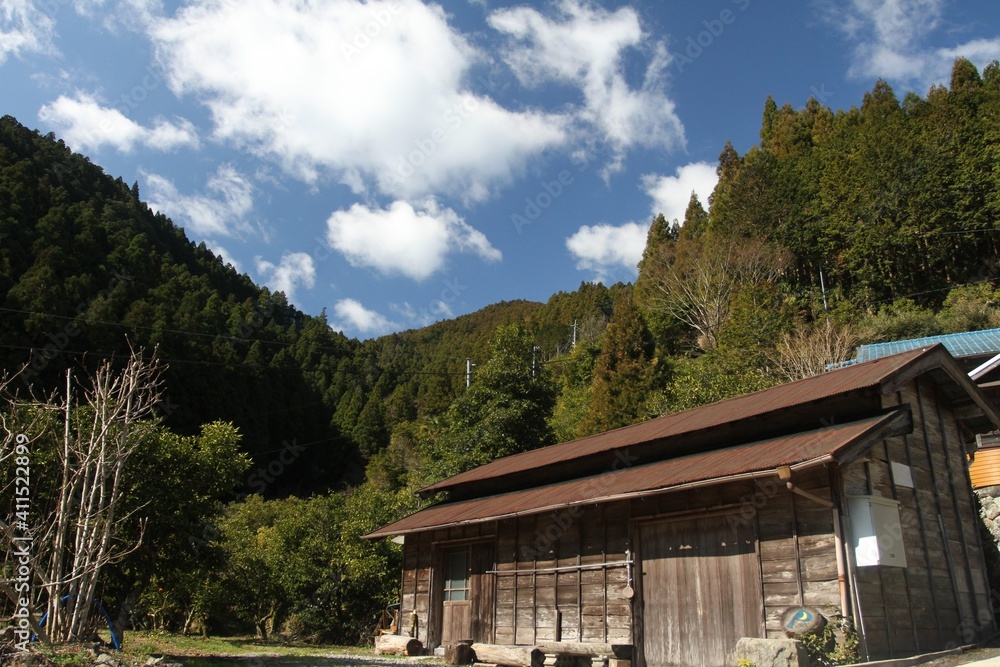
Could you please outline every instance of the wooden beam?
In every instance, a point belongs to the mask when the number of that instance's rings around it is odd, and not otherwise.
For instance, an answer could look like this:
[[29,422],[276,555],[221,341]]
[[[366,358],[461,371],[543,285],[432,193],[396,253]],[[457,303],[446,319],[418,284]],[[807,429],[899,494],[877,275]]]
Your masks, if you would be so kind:
[[552,653],[575,656],[588,657],[596,657],[603,656],[624,659],[631,659],[634,647],[630,644],[592,643],[572,642],[538,642],[536,646],[547,654]]

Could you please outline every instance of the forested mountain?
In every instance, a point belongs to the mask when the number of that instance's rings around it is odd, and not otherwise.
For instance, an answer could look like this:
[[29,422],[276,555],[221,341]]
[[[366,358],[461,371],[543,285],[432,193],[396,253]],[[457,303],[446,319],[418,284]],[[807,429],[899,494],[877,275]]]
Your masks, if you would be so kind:
[[30,369],[22,376],[38,393],[62,386],[65,368],[92,368],[103,359],[128,352],[128,343],[159,348],[159,356],[169,364],[166,395],[160,407],[167,424],[186,434],[195,432],[201,424],[221,418],[239,425],[248,451],[253,454],[279,449],[283,440],[311,443],[298,464],[316,476],[295,476],[317,485],[326,482],[334,463],[350,452],[350,442],[331,420],[344,388],[367,380],[351,361],[359,344],[329,330],[322,318],[308,317],[290,307],[282,294],[271,294],[222,263],[204,245],[196,246],[164,216],[152,213],[139,197],[138,189],[110,177],[83,156],[71,153],[63,143],[28,130],[7,116],[0,123],[0,292],[4,317],[0,321],[0,351],[5,369],[14,370],[27,361]]
[[324,316],[304,315],[288,303],[283,295],[257,286],[202,245],[195,245],[165,216],[153,213],[141,200],[137,185],[130,187],[52,137],[29,130],[9,116],[0,120],[0,363],[11,372],[28,362],[23,378],[39,395],[63,386],[66,368],[91,369],[108,357],[127,355],[129,343],[157,351],[169,367],[160,411],[167,425],[180,433],[195,434],[204,422],[230,420],[240,428],[245,449],[262,467],[290,442],[301,453],[292,472],[268,487],[269,494],[307,494],[361,481],[364,458],[386,445],[392,427],[400,421],[444,412],[465,383],[465,357],[484,362],[493,330],[500,324],[516,322],[536,327],[549,355],[568,348],[574,319],[600,322],[610,314],[610,297],[603,287],[585,284],[578,294],[556,294],[552,307],[525,301],[496,304],[475,313],[420,329],[361,342],[330,330]]
[[819,286],[821,269],[829,286],[834,286],[863,308],[910,294],[920,302],[940,304],[950,286],[995,277],[1000,241],[1000,184],[997,179],[1000,144],[1000,68],[994,61],[980,74],[968,60],[957,59],[949,88],[934,86],[924,98],[910,92],[900,100],[888,84],[880,80],[856,108],[834,112],[811,99],[804,109],[780,107],[769,97],[764,108],[760,144],[741,157],[728,145],[722,152],[718,169],[721,180],[712,198],[708,226],[721,233],[746,237],[765,236],[790,251],[792,259],[786,281],[799,290]]
[[[171,488],[205,485],[196,505],[150,520],[149,535],[169,535],[181,517],[199,526],[192,552],[143,550],[114,570],[108,595],[125,608],[126,591],[163,628],[189,627],[195,618],[210,626],[350,641],[369,632],[373,612],[396,597],[399,552],[394,545],[361,543],[358,536],[412,508],[415,488],[499,456],[640,421],[818,372],[849,355],[858,343],[1000,326],[1000,65],[992,63],[980,73],[965,59],[956,60],[950,85],[900,97],[884,82],[878,81],[857,107],[834,111],[811,99],[801,110],[766,99],[759,142],[742,156],[730,145],[721,148],[718,185],[707,203],[692,197],[683,221],[653,219],[635,284],[585,284],[540,303],[513,300],[413,331],[357,342],[331,330],[323,315],[308,316],[234,270],[142,202],[137,188],[114,179],[55,139],[24,128],[9,116],[0,122],[0,357],[7,372],[29,363],[18,387],[60,397],[67,367],[81,377],[108,358],[125,359],[130,343],[152,349],[168,364],[157,434],[140,452],[141,470],[151,471],[163,451],[195,468],[224,444],[243,448],[253,459],[246,470],[230,467],[223,481],[176,475]],[[175,493],[164,493],[141,472],[136,494],[157,494],[164,513]],[[255,483],[278,460],[282,473],[265,485]],[[235,423],[243,440],[224,425],[201,429],[215,420]],[[476,366],[466,377],[466,357]]]

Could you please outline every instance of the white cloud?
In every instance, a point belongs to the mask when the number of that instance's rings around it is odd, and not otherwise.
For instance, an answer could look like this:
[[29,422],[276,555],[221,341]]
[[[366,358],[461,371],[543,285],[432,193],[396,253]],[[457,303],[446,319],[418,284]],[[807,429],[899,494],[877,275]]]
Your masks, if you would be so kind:
[[654,217],[661,212],[668,222],[676,221],[683,223],[686,211],[692,192],[697,195],[702,205],[707,209],[710,196],[713,192],[718,180],[716,166],[705,162],[695,162],[677,168],[674,176],[652,174],[644,175],[642,181],[646,192],[653,200],[652,213]]
[[[951,48],[942,48],[936,50],[936,61],[940,63],[942,71],[946,69],[949,74],[955,58],[964,57],[972,61],[981,70],[990,62],[994,60],[1000,60],[1000,36],[992,39],[976,39]],[[941,78],[943,82],[949,78]]]
[[452,194],[473,202],[486,199],[542,152],[566,141],[564,116],[531,111],[510,111],[466,88],[471,66],[485,57],[449,25],[443,8],[415,0],[389,0],[290,3],[282,0],[244,0],[226,3],[203,0],[187,4],[172,18],[155,21],[150,33],[173,92],[197,97],[210,108],[215,137],[276,160],[287,172],[310,183],[330,174],[360,193],[371,188],[396,197],[414,199],[430,194]]
[[52,40],[55,30],[55,22],[51,16],[43,11],[39,4],[33,0],[0,0],[0,65],[10,56],[20,57],[27,54],[36,53],[53,55],[56,51]]
[[[127,30],[146,32],[153,21],[163,15],[163,4],[161,0],[120,0],[114,10],[105,16],[103,23],[109,30],[114,31],[121,27]],[[103,0],[96,0],[95,4],[104,5]]]
[[175,124],[160,118],[153,127],[148,129],[143,139],[143,143],[151,148],[166,151],[177,147],[186,146],[197,147],[199,143],[194,125],[186,119],[179,118]]
[[567,247],[576,260],[576,269],[594,272],[597,280],[605,280],[610,276],[620,274],[623,269],[633,276],[637,274],[637,265],[641,259],[646,241],[649,226],[631,222],[618,226],[603,224],[590,226],[585,225],[565,241]]
[[354,330],[364,334],[379,334],[386,333],[398,327],[398,325],[392,322],[382,315],[366,308],[359,302],[353,299],[346,298],[337,302],[334,306],[334,314],[338,322],[330,325],[335,330],[344,331],[348,329]]
[[158,150],[167,151],[182,147],[198,147],[199,141],[193,124],[184,119],[178,119],[175,123],[159,117],[152,128],[145,127],[128,118],[118,110],[103,106],[90,94],[79,91],[75,97],[60,96],[53,102],[42,106],[39,112],[39,120],[51,126],[70,146],[79,151],[98,150],[106,145],[123,152],[130,152],[137,144]]
[[409,326],[423,327],[445,319],[453,319],[455,315],[451,307],[443,300],[438,299],[431,301],[428,307],[419,309],[406,302],[399,304],[389,304],[392,310],[403,317]]
[[256,269],[263,282],[274,290],[283,292],[290,301],[294,299],[295,293],[298,287],[313,288],[315,284],[316,271],[313,259],[309,254],[301,252],[283,254],[278,266],[257,256],[255,260]]
[[231,165],[221,165],[207,183],[207,194],[185,195],[180,193],[172,181],[155,174],[145,174],[149,206],[165,214],[197,236],[231,236],[251,233],[252,227],[247,218],[253,209],[253,185]]
[[[578,231],[566,239],[566,246],[576,261],[576,269],[593,272],[598,280],[604,281],[610,277],[625,274],[629,276],[637,276],[637,266],[642,257],[648,235],[649,223],[628,222],[621,225],[602,224],[581,226]],[[696,162],[678,167],[673,176],[650,174],[643,176],[642,181],[646,193],[652,199],[651,212],[653,218],[661,212],[668,221],[677,220],[682,223],[692,191],[696,193],[703,205],[707,207],[708,198],[712,194],[718,179],[715,166],[706,162]]]
[[822,12],[825,19],[840,29],[853,44],[854,50],[849,76],[860,79],[884,78],[911,86],[921,86],[925,89],[936,83],[948,84],[954,59],[959,56],[968,58],[981,68],[991,60],[1000,58],[1000,36],[976,39],[953,47],[932,47],[926,42],[946,23],[944,19],[946,0],[852,0],[847,8],[829,3],[822,6]]
[[[561,0],[557,5],[556,17],[547,17],[534,8],[520,7],[495,11],[488,19],[491,26],[511,38],[512,44],[505,50],[504,57],[524,86],[541,86],[555,81],[580,88],[585,104],[578,117],[592,128],[596,129],[609,145],[611,154],[605,175],[620,169],[626,151],[636,146],[672,149],[684,146],[684,128],[675,111],[675,105],[665,93],[665,69],[671,59],[664,44],[653,40],[642,28],[637,12],[632,7],[623,7],[612,13],[583,0]],[[651,53],[640,88],[631,87],[625,77],[625,57],[629,50],[643,49]]]
[[372,208],[356,203],[349,209],[334,212],[328,220],[327,239],[331,246],[345,256],[353,267],[373,267],[384,275],[400,274],[418,281],[424,280],[443,267],[448,254],[455,252],[471,252],[488,261],[500,261],[503,255],[492,246],[486,236],[466,223],[459,215],[449,208],[442,209],[432,200],[426,200],[418,210],[405,201],[394,201],[388,209]]

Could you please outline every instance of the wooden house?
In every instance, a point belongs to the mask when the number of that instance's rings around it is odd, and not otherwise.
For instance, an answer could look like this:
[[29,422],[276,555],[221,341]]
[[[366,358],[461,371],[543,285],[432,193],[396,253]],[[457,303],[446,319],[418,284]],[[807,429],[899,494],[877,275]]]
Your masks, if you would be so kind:
[[867,659],[908,656],[964,644],[992,635],[996,631],[966,459],[979,434],[1000,427],[1000,415],[942,345],[857,364],[810,378],[570,442],[500,459],[422,489],[423,497],[445,499],[368,535],[370,539],[402,535],[405,541],[401,593],[403,628],[409,618],[425,648],[471,639],[485,644],[529,646],[631,645],[636,667],[735,665],[734,648],[739,637],[784,638],[786,611],[801,606],[853,620]]

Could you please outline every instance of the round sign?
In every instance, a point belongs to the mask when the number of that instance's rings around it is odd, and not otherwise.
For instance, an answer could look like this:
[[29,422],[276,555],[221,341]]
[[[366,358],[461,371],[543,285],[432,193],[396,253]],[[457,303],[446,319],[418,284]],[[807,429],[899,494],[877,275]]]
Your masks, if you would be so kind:
[[820,630],[824,627],[826,620],[819,611],[814,608],[801,606],[787,608],[782,615],[782,627],[787,636],[794,638],[809,634]]

